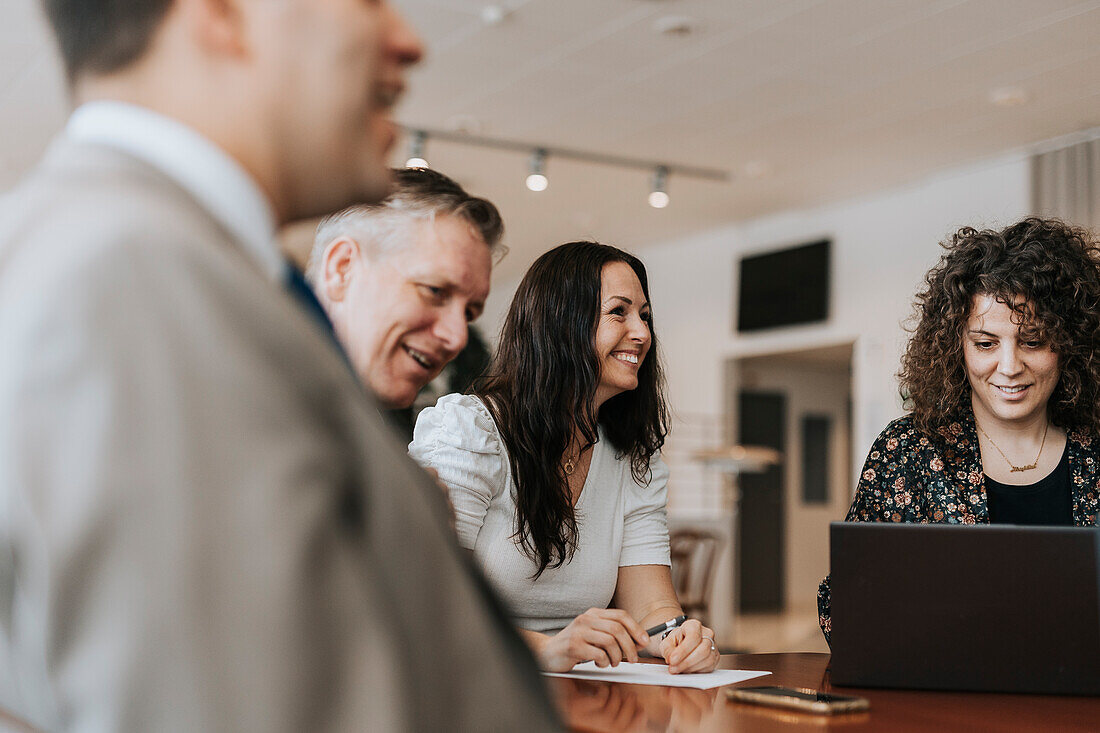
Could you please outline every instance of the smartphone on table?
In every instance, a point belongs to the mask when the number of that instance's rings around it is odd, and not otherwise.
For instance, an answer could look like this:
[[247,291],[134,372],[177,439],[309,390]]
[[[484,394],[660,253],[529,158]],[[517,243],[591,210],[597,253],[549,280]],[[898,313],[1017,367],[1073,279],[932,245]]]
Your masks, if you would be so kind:
[[865,698],[820,692],[812,689],[771,686],[759,686],[755,687],[731,688],[725,692],[731,701],[763,705],[826,715],[862,711],[869,709],[869,701]]

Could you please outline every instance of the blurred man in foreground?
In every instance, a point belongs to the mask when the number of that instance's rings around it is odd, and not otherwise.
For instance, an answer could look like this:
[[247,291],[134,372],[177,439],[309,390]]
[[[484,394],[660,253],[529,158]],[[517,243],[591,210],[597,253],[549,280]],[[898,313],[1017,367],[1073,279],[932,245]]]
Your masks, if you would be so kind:
[[383,162],[394,135],[387,111],[403,90],[403,69],[422,53],[418,39],[384,0],[48,0],[47,5],[79,107],[41,165],[6,200],[0,213],[0,632],[0,703],[44,728],[80,730],[531,730],[552,728],[554,718],[530,659],[445,527],[446,510],[433,483],[404,456],[344,363],[312,293],[278,253],[273,236],[276,225],[387,195],[391,180]]

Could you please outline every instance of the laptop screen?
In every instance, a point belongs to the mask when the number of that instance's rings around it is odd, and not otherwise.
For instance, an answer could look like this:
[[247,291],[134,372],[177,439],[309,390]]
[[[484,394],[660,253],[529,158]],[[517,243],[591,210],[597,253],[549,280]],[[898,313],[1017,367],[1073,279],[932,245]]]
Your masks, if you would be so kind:
[[1098,587],[1098,533],[1097,528],[933,525],[836,522],[830,528],[831,546],[832,682],[839,685],[982,691],[1100,694],[1100,591]]

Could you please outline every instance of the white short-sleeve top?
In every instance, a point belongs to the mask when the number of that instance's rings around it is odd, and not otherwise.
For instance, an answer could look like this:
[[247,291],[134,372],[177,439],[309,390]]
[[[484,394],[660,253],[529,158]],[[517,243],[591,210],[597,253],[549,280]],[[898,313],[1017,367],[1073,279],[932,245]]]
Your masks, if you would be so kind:
[[648,485],[641,485],[633,479],[628,458],[620,458],[602,435],[594,447],[589,472],[576,505],[578,529],[577,549],[570,561],[557,568],[549,567],[534,581],[536,566],[514,539],[516,527],[515,488],[504,443],[487,407],[475,396],[453,394],[442,397],[435,406],[420,412],[408,452],[420,465],[434,469],[447,488],[456,514],[456,527],[460,543],[474,553],[486,575],[510,609],[519,627],[541,632],[556,632],[590,607],[608,607],[616,587],[618,567],[649,564],[670,565],[666,509],[668,469],[657,455],[653,457]]

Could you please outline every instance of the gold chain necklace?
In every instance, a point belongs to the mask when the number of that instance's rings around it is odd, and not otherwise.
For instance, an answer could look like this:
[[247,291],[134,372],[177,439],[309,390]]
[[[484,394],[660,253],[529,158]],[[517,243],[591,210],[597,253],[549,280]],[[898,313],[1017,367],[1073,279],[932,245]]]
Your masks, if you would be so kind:
[[1022,472],[1034,469],[1037,467],[1039,459],[1042,453],[1049,428],[1049,421],[1047,421],[1044,431],[1039,451],[1034,461],[1030,464],[1022,466],[1016,466],[1009,460],[1007,456],[982,428],[975,419],[975,424],[979,431],[1004,459],[1011,469],[1011,472]]

